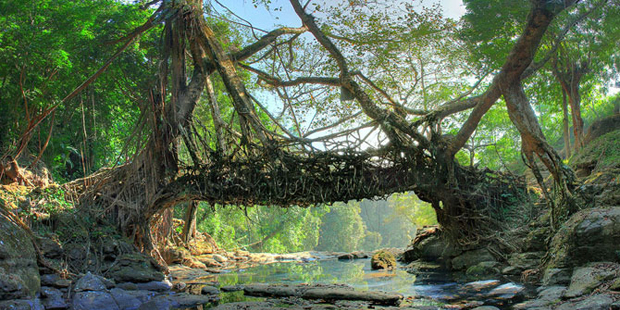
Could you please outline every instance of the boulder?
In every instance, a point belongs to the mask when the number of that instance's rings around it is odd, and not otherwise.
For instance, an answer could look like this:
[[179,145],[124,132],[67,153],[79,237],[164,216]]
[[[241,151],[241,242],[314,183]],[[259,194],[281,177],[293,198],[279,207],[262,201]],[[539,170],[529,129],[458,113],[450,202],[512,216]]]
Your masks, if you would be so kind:
[[305,299],[339,300],[367,301],[374,304],[394,306],[398,306],[403,298],[403,296],[399,294],[390,294],[382,292],[366,291],[357,291],[339,288],[312,288],[305,291],[300,296]]
[[566,287],[562,286],[551,286],[543,289],[538,293],[538,297],[513,306],[514,310],[539,309],[550,309],[552,306],[561,302],[561,299],[564,295],[566,291]]
[[565,285],[569,283],[571,278],[571,269],[567,268],[547,268],[544,273],[542,283],[544,286]]
[[161,281],[164,279],[164,275],[160,269],[158,264],[150,257],[140,254],[135,253],[133,254],[124,254],[118,257],[115,263],[108,271],[107,275],[117,282],[128,282],[141,283],[155,281]]
[[486,294],[487,297],[492,298],[498,300],[510,300],[522,295],[524,293],[525,287],[514,283],[506,283],[495,288]]
[[492,275],[499,274],[500,272],[498,268],[499,263],[495,261],[484,261],[486,262],[481,262],[473,266],[469,267],[466,271],[466,275],[472,277],[486,277]]
[[55,288],[51,287],[41,287],[41,292],[42,302],[46,310],[59,309],[67,309],[69,305],[67,303],[63,297],[63,293],[59,290]]
[[187,249],[180,247],[166,247],[162,252],[162,256],[164,260],[167,264],[180,263],[192,256],[191,255],[191,254]]
[[595,310],[610,309],[614,301],[613,297],[607,294],[603,294],[599,295],[593,295],[586,298],[582,300],[569,301],[563,304],[556,308],[556,310],[576,310],[574,309],[583,310]]
[[465,252],[462,254],[453,258],[451,262],[453,270],[465,270],[482,262],[496,261],[495,259],[490,253],[487,249],[483,248],[481,249],[473,250]]
[[79,292],[80,291],[104,291],[106,288],[106,286],[102,280],[98,277],[89,272],[78,280],[75,286],[74,290]]
[[84,291],[82,292],[77,292],[74,296],[72,301],[71,310],[89,310],[93,309],[104,310],[121,310],[110,293],[99,291]]
[[610,132],[615,131],[620,129],[620,117],[619,113],[614,115],[599,119],[593,122],[591,126],[587,128],[584,139],[584,145],[586,145],[597,138],[606,134]]
[[0,301],[0,310],[43,310],[44,306],[41,304],[40,300],[35,298],[36,299],[26,299],[8,300]]
[[124,290],[119,288],[115,288],[111,290],[110,289],[110,293],[120,308],[124,310],[134,310],[139,308],[142,304],[147,302],[156,295],[154,292],[141,290]]
[[573,273],[569,287],[565,294],[566,298],[578,297],[591,292],[605,282],[612,279],[620,274],[620,265],[609,263],[595,263],[593,264],[589,264],[585,267],[576,268]]
[[432,227],[428,228],[423,228],[416,233],[416,237],[403,253],[401,259],[403,262],[408,263],[420,259],[430,261],[445,260],[451,257],[457,256],[462,253],[461,249],[444,238],[442,231],[437,227]]
[[213,259],[219,263],[225,263],[229,260],[227,258],[222,255],[218,254],[214,254],[212,257]]
[[548,264],[548,268],[569,268],[577,266],[581,266],[589,262],[598,261],[603,261],[616,262],[620,261],[620,207],[610,207],[606,208],[596,208],[583,210],[573,215],[557,232],[553,238],[551,243],[550,250],[551,258]]
[[531,269],[536,269],[541,262],[541,258],[544,256],[545,252],[526,252],[524,253],[514,253],[509,256],[508,263],[511,266],[518,268],[522,270]]
[[392,269],[396,268],[396,260],[395,256],[391,252],[383,250],[379,250],[373,255],[371,259],[371,269],[375,270],[382,269]]
[[68,288],[72,283],[72,281],[67,279],[63,279],[57,274],[45,274],[40,276],[41,284],[41,285],[46,286],[48,286],[58,288]]
[[162,280],[164,281],[154,281],[143,283],[136,283],[137,289],[140,290],[145,290],[159,292],[164,292],[169,291],[172,289],[172,285],[173,286],[171,282],[167,280]]
[[201,294],[210,295],[216,295],[220,294],[220,290],[215,287],[207,285],[207,286],[202,287],[201,292]]
[[366,253],[361,251],[354,251],[354,252],[342,254],[337,256],[338,259],[341,260],[348,260],[361,259],[365,259],[369,257],[370,256]]
[[36,239],[41,252],[46,258],[52,259],[56,259],[62,256],[64,252],[61,245],[57,239],[57,237],[40,237]]
[[26,231],[9,220],[4,214],[0,214],[0,300],[13,299],[32,296],[40,289],[40,277],[35,250],[31,240]]

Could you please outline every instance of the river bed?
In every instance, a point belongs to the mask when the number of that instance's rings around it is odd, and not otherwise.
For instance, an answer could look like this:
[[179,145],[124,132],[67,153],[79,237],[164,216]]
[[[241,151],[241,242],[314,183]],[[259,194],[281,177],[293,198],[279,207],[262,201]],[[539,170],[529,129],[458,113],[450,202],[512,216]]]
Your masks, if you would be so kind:
[[[443,269],[438,265],[425,263],[422,268],[417,268],[415,272],[407,272],[401,264],[398,269],[392,271],[378,270],[370,270],[370,259],[340,260],[334,258],[313,260],[308,258],[301,261],[278,262],[239,269],[223,270],[218,273],[210,273],[200,270],[177,267],[172,268],[172,275],[175,282],[182,282],[194,287],[209,285],[220,287],[225,291],[253,284],[286,285],[304,285],[345,284],[359,291],[379,291],[402,294],[409,304],[455,308],[467,305],[486,305],[490,304],[503,308],[519,299],[526,292],[524,287],[514,283],[492,279],[488,280],[468,282],[454,280],[458,277]],[[242,291],[232,293],[222,293],[222,303],[235,301],[262,300],[251,297],[244,296]]]

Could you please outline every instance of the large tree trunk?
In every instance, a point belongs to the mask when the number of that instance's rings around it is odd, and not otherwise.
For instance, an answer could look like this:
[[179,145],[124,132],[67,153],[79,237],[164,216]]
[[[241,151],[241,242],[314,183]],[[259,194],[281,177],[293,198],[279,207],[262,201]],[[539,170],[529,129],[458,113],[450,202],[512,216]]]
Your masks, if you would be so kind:
[[570,135],[568,109],[567,96],[566,92],[562,91],[563,99],[562,103],[563,121],[563,135],[565,155],[565,158],[570,158],[571,154],[571,142]]

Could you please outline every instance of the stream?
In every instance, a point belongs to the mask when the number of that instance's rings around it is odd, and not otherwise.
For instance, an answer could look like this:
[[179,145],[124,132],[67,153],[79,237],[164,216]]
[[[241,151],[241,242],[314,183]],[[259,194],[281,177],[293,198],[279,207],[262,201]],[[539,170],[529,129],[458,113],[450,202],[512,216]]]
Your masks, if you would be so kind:
[[333,258],[327,259],[271,263],[235,270],[223,270],[219,273],[198,272],[194,269],[189,272],[173,272],[176,281],[181,281],[190,286],[198,287],[208,285],[221,287],[222,291],[220,304],[241,301],[259,301],[264,299],[244,296],[243,291],[225,292],[234,287],[239,288],[249,284],[290,285],[345,284],[359,291],[381,291],[402,294],[409,305],[457,308],[481,305],[495,305],[501,309],[522,299],[527,290],[521,285],[504,280],[486,280],[469,282],[458,280],[459,276],[454,275],[435,264],[424,263],[411,273],[403,269],[403,265],[394,271],[370,270],[370,259],[342,260]]

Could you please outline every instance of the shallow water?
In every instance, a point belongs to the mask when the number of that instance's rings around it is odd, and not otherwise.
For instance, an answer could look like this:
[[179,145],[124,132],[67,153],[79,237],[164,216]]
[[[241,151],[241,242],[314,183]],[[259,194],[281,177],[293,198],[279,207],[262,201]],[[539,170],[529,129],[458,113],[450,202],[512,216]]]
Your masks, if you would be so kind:
[[[334,259],[305,262],[286,262],[264,265],[233,271],[229,271],[218,274],[212,274],[191,279],[180,279],[190,284],[197,284],[213,282],[218,282],[220,286],[231,286],[258,283],[273,284],[347,284],[359,290],[383,291],[403,294],[406,298],[410,296],[416,299],[435,300],[445,303],[463,303],[474,300],[487,302],[494,298],[493,304],[503,304],[502,296],[489,297],[489,292],[494,288],[499,286],[501,282],[496,280],[482,281],[467,283],[459,283],[454,280],[451,274],[443,270],[437,265],[427,265],[425,269],[415,274],[399,269],[393,271],[371,270],[369,259],[362,259],[342,261]],[[505,284],[504,288],[510,289],[512,284]],[[240,297],[238,293],[234,295]]]

